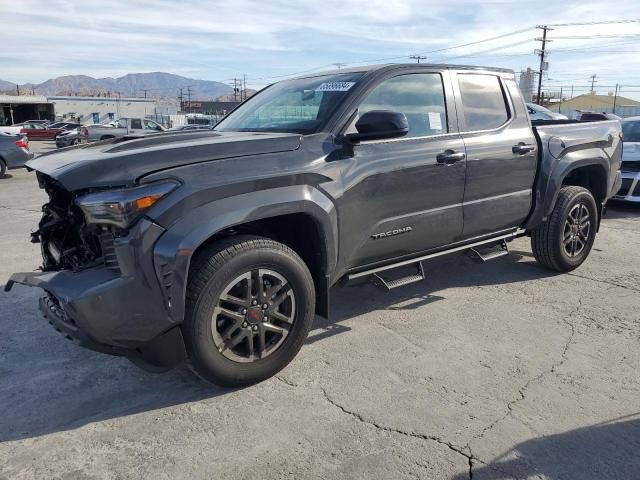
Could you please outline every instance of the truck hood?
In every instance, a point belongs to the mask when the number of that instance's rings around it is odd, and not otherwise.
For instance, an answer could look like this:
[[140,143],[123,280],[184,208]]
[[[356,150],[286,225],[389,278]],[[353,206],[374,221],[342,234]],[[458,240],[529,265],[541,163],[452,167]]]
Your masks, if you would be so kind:
[[287,133],[227,132],[203,131],[189,131],[185,132],[163,133],[148,135],[143,138],[127,138],[103,141],[44,154],[26,163],[28,168],[41,172],[55,179],[65,188],[70,191],[88,188],[121,186],[130,185],[144,175],[179,166],[234,157],[239,157],[296,150],[300,145],[300,135]]

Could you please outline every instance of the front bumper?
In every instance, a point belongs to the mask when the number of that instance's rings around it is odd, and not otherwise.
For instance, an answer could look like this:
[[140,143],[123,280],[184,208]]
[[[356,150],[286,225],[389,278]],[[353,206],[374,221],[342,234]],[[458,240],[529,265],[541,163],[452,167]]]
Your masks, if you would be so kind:
[[640,202],[640,171],[622,171],[622,185],[620,189],[613,198],[616,200],[620,200],[634,202]]
[[5,287],[8,292],[15,283],[42,288],[46,294],[40,301],[40,308],[47,321],[68,338],[83,347],[104,353],[124,356],[145,369],[155,371],[168,370],[186,359],[186,351],[180,328],[169,316],[153,264],[153,245],[164,230],[146,219],[140,222],[127,236],[114,241],[114,249],[118,262],[118,268],[99,266],[76,272],[65,270],[58,271],[17,273],[11,276]]

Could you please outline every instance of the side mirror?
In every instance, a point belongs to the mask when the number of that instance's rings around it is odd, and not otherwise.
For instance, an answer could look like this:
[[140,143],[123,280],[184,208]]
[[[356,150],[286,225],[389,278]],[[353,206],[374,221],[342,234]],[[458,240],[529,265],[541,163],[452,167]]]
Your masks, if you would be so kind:
[[409,125],[406,117],[403,113],[381,110],[372,110],[362,115],[358,120],[355,125],[357,132],[346,136],[353,141],[372,140],[387,139],[405,136],[409,130]]

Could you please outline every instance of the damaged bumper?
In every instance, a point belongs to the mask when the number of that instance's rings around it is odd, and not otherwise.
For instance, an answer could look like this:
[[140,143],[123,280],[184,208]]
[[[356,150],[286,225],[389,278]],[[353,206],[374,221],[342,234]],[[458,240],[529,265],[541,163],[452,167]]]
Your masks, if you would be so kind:
[[43,289],[46,295],[40,299],[40,309],[47,321],[69,339],[86,348],[108,354],[124,356],[143,368],[153,371],[168,370],[186,359],[186,351],[180,328],[169,316],[153,264],[153,245],[164,230],[144,219],[128,236],[115,240],[113,249],[119,268],[115,269],[107,266],[98,266],[75,272],[69,270],[17,273],[11,276],[5,287],[7,292],[17,283]]

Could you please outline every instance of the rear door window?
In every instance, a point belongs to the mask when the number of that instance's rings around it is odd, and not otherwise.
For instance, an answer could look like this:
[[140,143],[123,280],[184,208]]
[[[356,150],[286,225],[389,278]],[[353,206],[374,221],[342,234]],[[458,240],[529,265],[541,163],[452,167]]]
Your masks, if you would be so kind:
[[460,88],[464,119],[466,127],[464,131],[475,131],[495,129],[506,123],[509,118],[509,111],[504,93],[498,77],[493,75],[475,74],[458,74],[457,78]]

